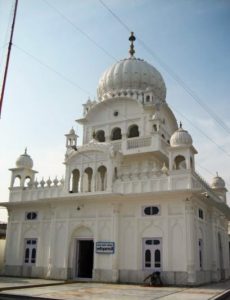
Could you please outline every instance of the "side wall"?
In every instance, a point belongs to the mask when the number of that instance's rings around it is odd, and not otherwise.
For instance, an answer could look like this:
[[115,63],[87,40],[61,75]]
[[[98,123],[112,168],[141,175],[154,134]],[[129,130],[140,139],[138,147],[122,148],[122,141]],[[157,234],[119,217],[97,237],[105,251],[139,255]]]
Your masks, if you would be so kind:
[[[113,282],[142,282],[154,269],[146,267],[144,262],[143,245],[144,239],[160,239],[162,243],[160,268],[162,280],[165,284],[192,285],[215,281],[229,277],[229,257],[226,226],[226,222],[215,209],[210,210],[207,205],[188,195],[163,196],[159,194],[143,195],[141,199],[136,196],[123,196],[122,201],[98,198],[91,200],[65,200],[61,203],[52,206],[46,205],[12,209],[10,213],[9,224],[7,232],[5,275],[26,276],[59,279],[72,279],[76,277],[76,239],[89,238],[94,240],[94,245],[99,241],[110,241],[115,243],[115,249],[114,254],[98,254],[94,251],[93,280]],[[24,265],[25,247],[25,239],[33,239],[37,239],[37,251],[36,264]],[[147,215],[143,213],[145,207],[159,207],[159,213],[155,215]],[[36,211],[38,216],[36,220],[25,220],[25,211]],[[202,263],[199,249],[199,243],[202,239]],[[199,218],[199,209],[203,209],[203,218]]]

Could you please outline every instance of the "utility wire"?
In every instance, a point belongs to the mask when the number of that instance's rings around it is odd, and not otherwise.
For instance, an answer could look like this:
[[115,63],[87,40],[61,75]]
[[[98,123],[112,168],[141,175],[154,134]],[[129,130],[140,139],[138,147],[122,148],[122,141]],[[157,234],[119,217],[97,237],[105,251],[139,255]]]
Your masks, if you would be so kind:
[[[8,41],[10,36],[10,32],[11,20],[13,19],[14,9],[14,2],[12,2],[8,18],[8,21],[5,34],[4,40],[2,46],[0,48],[1,49],[5,48],[10,43],[6,42]],[[3,54],[5,53],[2,53],[2,59],[0,61],[0,65],[3,64],[4,58],[4,56],[7,56]]]
[[84,36],[92,43],[109,57],[116,61],[119,61],[112,55],[104,48],[99,44],[84,31],[80,28],[74,23],[66,16],[59,10],[54,6],[50,4],[47,0],[43,0],[49,7],[56,11],[56,13],[60,16],[67,22],[76,30]]
[[54,73],[63,79],[67,82],[76,87],[84,93],[88,95],[88,96],[92,94],[91,93],[77,84],[77,83],[73,81],[66,76],[61,73],[42,61],[38,58],[33,55],[27,51],[18,46],[14,44],[13,45],[15,49],[19,50],[37,62],[44,67],[48,69],[52,72]]
[[[155,58],[162,67],[190,96],[215,120],[217,124],[230,134],[230,129],[225,122],[223,122],[221,118],[206,104],[200,98],[194,91],[190,89],[188,85],[167,65],[153,50],[148,47],[144,41],[137,37],[137,39],[142,46],[151,56]],[[131,30],[129,26],[123,21],[113,12],[111,8],[110,8],[105,4],[103,0],[99,0],[99,1],[106,10],[108,10],[113,17],[129,32],[134,31],[132,30]]]
[[[26,55],[30,57],[36,61],[40,64],[56,74],[66,81],[75,86],[82,91],[88,95],[90,94],[90,93],[68,78],[64,75],[57,71],[52,67],[51,67],[27,51],[18,46],[17,47],[14,43],[14,47],[15,47],[26,54]],[[176,109],[172,108],[185,119],[195,128],[203,135],[213,143],[224,153],[230,158],[230,154],[224,149],[220,146],[212,139],[196,126],[193,123],[193,122],[186,117],[180,112]],[[77,27],[65,16],[54,7],[49,4],[46,0],[42,0],[45,2],[51,7],[57,11],[60,16],[64,18],[79,31],[83,34],[89,37],[87,34]],[[99,0],[104,7],[108,9],[113,16],[129,31],[130,31],[129,27],[106,6],[102,0]],[[93,40],[91,40],[93,43],[105,53],[111,57],[115,59],[112,55],[110,55],[107,51],[105,52],[102,47]],[[213,175],[213,173],[209,170],[202,166],[198,164],[199,167],[203,169],[207,172]],[[101,102],[106,106],[108,106],[106,102]]]
[[196,165],[200,168],[204,170],[211,175],[214,176],[215,174],[211,171],[205,167],[196,162]]
[[[109,56],[115,59],[116,61],[116,59],[89,36],[88,34],[83,31],[78,27],[61,12],[55,7],[48,2],[47,0],[43,0],[45,3],[53,9],[63,18],[78,31],[84,35],[100,49]],[[197,127],[187,118],[181,113],[178,110],[174,109],[176,111],[181,115],[190,123],[208,139],[213,143],[223,152],[229,157],[230,157],[230,154],[226,151],[213,140]],[[121,20],[102,0],[99,0],[99,1],[113,16],[118,22],[122,24],[122,25],[126,30],[130,32],[131,30],[126,23]],[[147,46],[144,43],[144,42],[139,39],[138,39],[146,49]],[[107,103],[104,102],[103,103],[106,107]],[[164,64],[162,60],[160,64]],[[158,58],[157,56],[158,60],[160,60],[159,56]],[[172,69],[171,71],[170,69],[171,73],[173,73]],[[151,51],[151,49],[147,49],[150,51]],[[177,75],[178,79],[179,81],[179,77]],[[165,64],[165,68],[167,67]],[[176,74],[172,74],[175,75],[176,77]]]
[[183,114],[176,109],[176,108],[171,105],[170,105],[173,109],[175,111],[180,115],[187,121],[198,131],[210,141],[217,146],[219,150],[220,150],[224,153],[229,157],[230,157],[230,154],[222,147],[218,144],[203,131],[197,126],[193,124],[195,123],[193,122],[189,119]]

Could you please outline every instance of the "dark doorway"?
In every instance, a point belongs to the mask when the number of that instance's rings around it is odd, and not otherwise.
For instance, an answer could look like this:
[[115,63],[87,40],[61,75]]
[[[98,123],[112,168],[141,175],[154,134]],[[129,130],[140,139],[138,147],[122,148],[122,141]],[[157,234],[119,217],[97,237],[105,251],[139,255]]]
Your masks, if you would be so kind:
[[77,273],[76,271],[77,277],[84,278],[92,278],[93,262],[94,244],[93,240],[77,240]]

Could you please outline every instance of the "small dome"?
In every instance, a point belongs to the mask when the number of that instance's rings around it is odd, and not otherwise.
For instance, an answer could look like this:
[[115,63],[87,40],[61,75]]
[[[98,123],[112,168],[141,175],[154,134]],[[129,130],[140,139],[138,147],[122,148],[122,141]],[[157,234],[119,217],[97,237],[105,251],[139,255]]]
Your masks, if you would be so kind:
[[75,135],[75,129],[74,131],[73,126],[69,132],[70,135]]
[[174,132],[170,139],[170,143],[171,147],[187,146],[191,146],[193,142],[192,139],[192,138],[188,132],[182,128],[182,126],[180,123],[180,128]]
[[27,153],[27,149],[25,149],[25,153],[19,156],[19,157],[16,162],[16,167],[19,168],[23,168],[32,169],[33,165],[33,161],[29,155]]
[[124,59],[116,63],[106,70],[102,76],[99,81],[98,90],[98,97],[101,102],[106,99],[108,95],[114,95],[118,96],[121,94],[126,94],[127,91],[135,93],[138,91],[138,93],[148,91],[152,91],[158,101],[165,101],[166,95],[166,87],[163,79],[160,73],[151,65],[143,60],[131,56],[130,58]]
[[214,189],[225,188],[225,182],[222,178],[218,176],[218,173],[212,180],[210,185],[212,189],[213,188]]

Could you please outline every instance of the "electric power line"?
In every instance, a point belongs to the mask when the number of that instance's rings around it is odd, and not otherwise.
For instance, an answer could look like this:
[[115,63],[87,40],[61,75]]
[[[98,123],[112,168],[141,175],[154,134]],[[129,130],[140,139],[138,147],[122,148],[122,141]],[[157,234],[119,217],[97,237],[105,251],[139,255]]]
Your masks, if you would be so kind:
[[176,108],[171,105],[171,106],[175,112],[176,111],[179,114],[186,120],[198,131],[210,141],[215,145],[217,146],[219,150],[220,150],[224,153],[229,157],[230,157],[230,154],[222,147],[218,144],[203,131],[197,126],[193,124],[195,123],[193,122],[189,119],[183,114],[176,109]]
[[80,28],[74,23],[66,16],[59,10],[54,6],[50,4],[47,0],[43,0],[49,7],[56,11],[56,13],[60,16],[67,22],[76,30],[82,34],[84,36],[92,43],[109,57],[116,61],[118,61],[114,56],[109,53],[106,49],[99,44],[84,31]]
[[[27,51],[18,46],[14,45],[17,48],[33,59],[37,61],[37,62],[56,74],[68,82],[84,92],[85,93],[89,95],[90,93],[68,78],[64,75],[57,71],[52,67],[51,67]],[[42,0],[45,2],[51,7],[58,12],[58,14],[62,17],[78,30],[80,32],[93,42],[94,44],[106,54],[112,58],[116,60],[115,58],[106,51],[97,43],[92,39],[89,36],[89,35],[84,32],[73,23],[64,15],[54,7],[51,5],[45,0]],[[212,139],[201,130],[193,124],[190,120],[177,110],[174,108],[172,108],[191,124],[195,128],[199,131],[208,139],[213,143],[223,152],[229,157],[230,157],[229,153],[227,152]],[[112,15],[129,31],[130,31],[129,27],[118,17],[106,6],[102,0],[99,0],[105,8],[109,10]],[[199,166],[207,172],[213,175],[213,173],[209,170],[203,167],[198,164]],[[103,103],[106,107],[107,103],[104,102]]]
[[88,96],[92,94],[91,93],[83,88],[73,81],[66,76],[64,75],[60,72],[56,70],[52,67],[42,61],[38,58],[33,55],[27,51],[18,46],[14,44],[13,45],[14,47],[22,52],[37,62],[44,67],[48,69],[63,79],[67,82],[76,87],[84,93],[88,95]]

